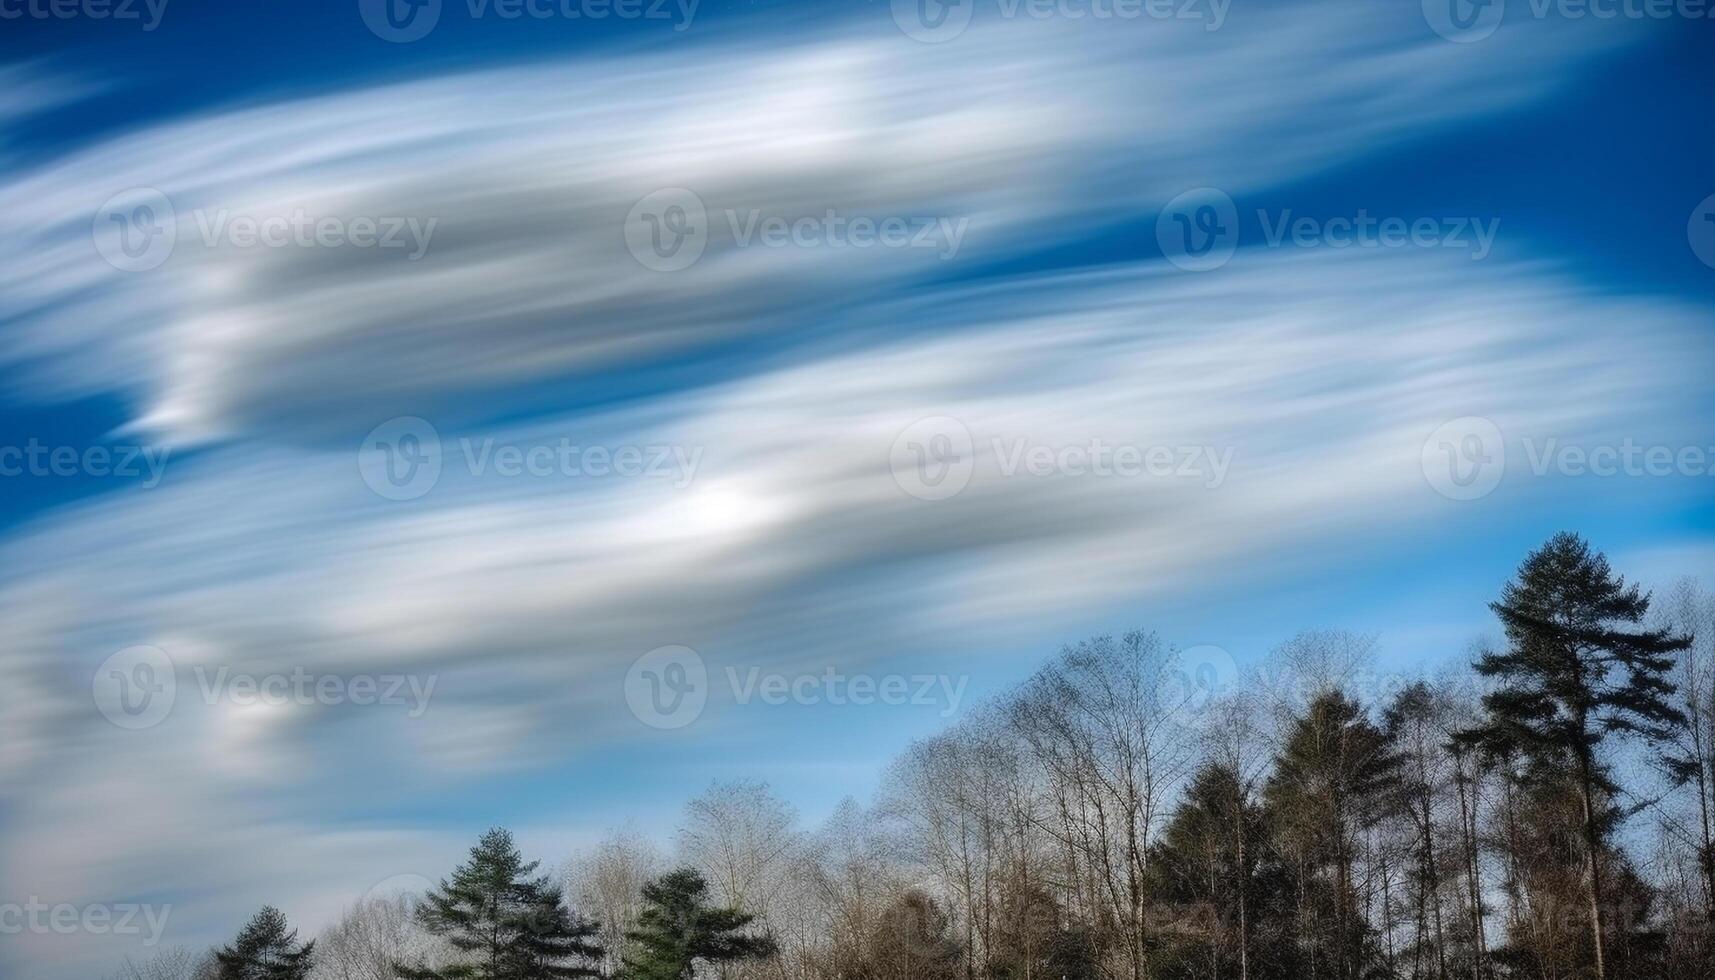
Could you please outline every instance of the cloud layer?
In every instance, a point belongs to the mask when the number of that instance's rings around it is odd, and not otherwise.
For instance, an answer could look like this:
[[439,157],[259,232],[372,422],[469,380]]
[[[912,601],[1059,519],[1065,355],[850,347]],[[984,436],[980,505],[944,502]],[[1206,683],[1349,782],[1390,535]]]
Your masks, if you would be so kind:
[[[961,273],[1146,216],[1182,189],[1208,183],[1237,194],[1283,184],[1546,94],[1604,46],[1576,24],[1532,23],[1474,51],[1366,2],[1235,11],[1223,30],[986,23],[946,46],[864,36],[742,44],[442,77],[161,123],[0,181],[0,307],[9,373],[27,372],[32,401],[115,393],[134,407],[130,428],[170,446],[199,445],[159,488],[112,494],[45,515],[0,543],[0,801],[5,877],[52,901],[173,901],[169,942],[206,942],[231,927],[232,908],[276,900],[311,928],[381,877],[441,870],[460,842],[385,813],[388,801],[447,793],[499,771],[538,771],[598,746],[613,752],[647,735],[621,697],[626,667],[646,649],[685,643],[719,664],[861,665],[889,651],[980,650],[987,640],[1223,579],[1337,533],[1378,535],[1447,506],[1424,482],[1423,441],[1446,419],[1483,414],[1507,431],[1595,437],[1623,430],[1689,440],[1687,399],[1710,368],[1687,311],[1667,299],[1617,297],[1579,286],[1549,263],[1414,253],[1244,251],[1226,268],[1202,276],[1121,255],[1097,269],[964,280]],[[625,215],[647,193],[691,187],[715,214],[959,216],[971,225],[958,265],[925,251],[741,248],[716,220],[702,261],[676,274],[645,269],[624,246]],[[426,713],[321,705],[250,708],[198,697],[199,675],[219,671],[436,676]],[[437,220],[424,257],[353,249],[204,247],[199,221],[293,213]],[[502,475],[493,456],[474,473],[469,445],[667,447],[697,461],[694,479]],[[495,425],[530,385],[562,390],[746,340],[737,369],[614,407],[559,407]],[[180,695],[170,718],[143,733],[114,728],[95,709],[90,677],[113,652],[142,643],[170,654]],[[407,502],[378,497],[360,478],[358,440],[377,421],[422,415],[440,428],[443,472],[433,491]],[[158,187],[178,214],[174,255],[149,273],[115,270],[91,248],[90,215],[115,192]],[[1028,454],[1099,446],[1168,451],[1174,472],[1097,477],[1029,471]],[[32,935],[16,947],[32,977],[106,970],[125,944]],[[914,452],[957,466],[969,483],[944,500],[922,492]],[[715,706],[688,738],[705,738],[729,717]]]
[[[136,401],[139,429],[177,444],[263,433],[316,436],[480,393],[504,401],[507,388],[644,364],[810,323],[852,303],[951,272],[935,250],[740,247],[731,229],[758,220],[821,215],[942,218],[966,222],[964,267],[1063,241],[1153,208],[1190,187],[1211,184],[1236,194],[1289,181],[1448,123],[1531,101],[1618,35],[1546,23],[1473,50],[1429,36],[1415,17],[1358,1],[1259,8],[1208,34],[1196,23],[986,22],[949,44],[927,45],[869,34],[771,46],[763,58],[752,43],[554,66],[501,69],[275,104],[157,126],[56,161],[0,184],[1,314],[23,320],[12,348],[47,397],[114,390]],[[116,271],[90,249],[90,217],[111,197],[139,187],[160,190],[176,214],[176,244],[165,264],[148,272]],[[622,246],[628,211],[662,188],[691,189],[710,211],[710,240],[700,262],[672,275],[646,269]],[[237,221],[296,216],[435,222],[419,261],[413,249],[235,247],[227,230]]]

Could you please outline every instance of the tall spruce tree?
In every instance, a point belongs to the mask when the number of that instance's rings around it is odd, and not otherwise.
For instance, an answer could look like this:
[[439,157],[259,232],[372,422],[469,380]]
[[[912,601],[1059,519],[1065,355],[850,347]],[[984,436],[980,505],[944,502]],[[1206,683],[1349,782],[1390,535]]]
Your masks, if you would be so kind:
[[1663,746],[1685,718],[1669,701],[1676,688],[1666,679],[1676,653],[1689,646],[1689,638],[1640,627],[1651,603],[1648,595],[1613,572],[1606,558],[1575,534],[1562,532],[1527,557],[1492,609],[1501,620],[1507,641],[1505,650],[1485,652],[1474,665],[1480,674],[1497,680],[1500,686],[1484,697],[1485,723],[1463,737],[1497,755],[1519,754],[1545,767],[1570,765],[1578,787],[1586,898],[1592,938],[1594,977],[1606,979],[1603,861],[1604,839],[1613,821],[1605,811],[1620,790],[1601,761],[1601,749],[1612,736],[1635,736]]
[[438,969],[397,964],[394,971],[405,980],[567,980],[600,975],[592,965],[603,953],[594,939],[598,926],[566,909],[559,890],[547,877],[532,878],[540,862],[524,862],[509,832],[496,828],[487,832],[471,850],[469,860],[427,895],[417,914],[420,921],[430,932],[442,937],[462,955],[460,962]]
[[679,868],[643,886],[644,905],[636,928],[627,934],[631,945],[625,956],[622,975],[627,980],[691,980],[697,962],[716,964],[770,956],[776,948],[771,939],[743,932],[754,917],[738,909],[709,907],[707,899],[708,886],[702,875],[692,868]]
[[[1288,925],[1277,913],[1290,907],[1290,885],[1279,862],[1271,857],[1263,808],[1253,801],[1238,774],[1226,765],[1211,762],[1198,771],[1153,850],[1151,864],[1158,896],[1184,913],[1175,927],[1166,931],[1159,960],[1160,977],[1238,978],[1291,976],[1290,956],[1282,948]],[[1253,959],[1250,951],[1260,937],[1269,954]]]
[[233,943],[215,951],[218,980],[304,980],[311,969],[314,941],[297,945],[297,931],[290,928],[284,913],[269,905],[259,911],[243,928]]
[[1336,980],[1358,980],[1372,959],[1374,938],[1360,909],[1355,876],[1360,832],[1373,827],[1398,805],[1401,761],[1386,734],[1370,720],[1361,705],[1336,690],[1318,696],[1290,730],[1264,794],[1265,807],[1284,851],[1295,860],[1299,884],[1302,946],[1308,975],[1318,975],[1324,965]]

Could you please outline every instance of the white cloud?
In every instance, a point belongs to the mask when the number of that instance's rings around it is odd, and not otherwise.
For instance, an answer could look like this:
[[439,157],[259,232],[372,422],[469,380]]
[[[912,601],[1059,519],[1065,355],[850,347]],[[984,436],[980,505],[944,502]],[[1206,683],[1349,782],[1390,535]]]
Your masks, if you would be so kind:
[[[949,45],[919,45],[900,37],[774,42],[760,58],[755,44],[675,48],[670,56],[630,56],[565,67],[510,68],[304,99],[153,126],[0,183],[1,313],[22,317],[12,356],[28,362],[42,397],[115,389],[135,400],[140,427],[175,443],[266,432],[344,436],[353,420],[420,412],[466,394],[630,365],[819,319],[861,297],[951,271],[930,249],[737,248],[723,212],[792,218],[839,214],[970,219],[960,261],[973,263],[1062,240],[1159,205],[1189,187],[1210,183],[1236,194],[1289,180],[1456,120],[1528,102],[1623,32],[1539,23],[1476,46],[1448,44],[1428,33],[1413,11],[1383,11],[1363,0],[1254,9],[1217,32],[1091,22],[986,24]],[[205,248],[202,233],[226,216],[289,216],[299,209],[309,216],[435,220],[424,258],[409,262],[406,249]],[[110,195],[140,185],[165,191],[177,212],[178,245],[168,263],[148,273],[114,271],[90,247],[90,218]],[[664,187],[692,188],[711,210],[710,244],[700,263],[672,275],[644,269],[622,246],[625,214],[644,195]]]
[[[684,642],[721,663],[862,664],[869,656],[974,644],[1224,580],[1236,570],[1336,535],[1374,536],[1453,504],[1432,493],[1419,470],[1422,441],[1444,419],[1480,412],[1514,432],[1581,433],[1648,424],[1669,435],[1701,371],[1688,315],[1666,304],[1601,298],[1540,270],[1409,255],[1242,256],[1217,277],[1135,268],[1016,282],[872,313],[938,328],[921,338],[825,357],[608,417],[541,420],[499,435],[524,446],[593,427],[626,440],[703,446],[705,467],[689,490],[646,480],[472,477],[450,466],[433,493],[405,504],[379,500],[360,483],[351,452],[215,450],[192,461],[156,490],[106,497],[44,521],[0,552],[0,568],[31,570],[0,588],[9,641],[0,672],[24,681],[30,715],[8,731],[8,784],[31,787],[13,798],[3,863],[43,893],[96,895],[197,884],[211,895],[249,895],[256,880],[290,897],[317,877],[351,879],[350,855],[299,829],[284,883],[208,858],[209,845],[267,848],[233,827],[329,816],[371,772],[387,771],[389,792],[424,790],[502,765],[535,767],[646,734],[625,712],[620,682],[631,659],[654,646]],[[357,712],[287,705],[259,719],[201,703],[190,669],[218,662],[236,670],[438,674],[434,703],[419,720],[381,706]],[[1047,445],[1232,446],[1232,472],[1213,490],[1198,480],[1003,476],[991,438]],[[88,697],[89,673],[115,648],[153,642],[179,658],[179,705],[161,727],[134,734],[107,726]],[[888,464],[894,438],[916,419],[937,414],[962,419],[978,446],[971,485],[951,500],[923,501],[903,493]],[[123,837],[91,794],[127,801]],[[697,734],[730,719],[716,698]]]
[[[741,251],[720,240],[692,271],[665,276],[640,268],[622,248],[619,225],[632,202],[659,186],[694,186],[711,205],[794,215],[840,209],[972,217],[968,258],[1006,257],[1141,212],[1196,183],[1243,194],[1543,93],[1593,49],[1582,26],[1532,24],[1478,47],[1447,44],[1368,2],[1235,16],[1217,35],[991,24],[943,47],[871,41],[700,49],[572,67],[515,68],[277,104],[151,127],[0,183],[0,316],[9,317],[7,358],[30,369],[38,399],[114,390],[135,398],[139,423],[172,441],[230,440],[172,464],[161,487],[112,494],[44,516],[0,545],[0,796],[7,818],[0,854],[9,882],[71,902],[145,893],[176,896],[175,943],[214,940],[248,907],[275,900],[310,927],[383,876],[442,873],[464,842],[345,817],[382,772],[388,794],[440,791],[510,764],[528,769],[649,732],[626,716],[620,683],[630,659],[659,644],[689,644],[720,663],[837,663],[1042,630],[1145,596],[1204,585],[1332,533],[1373,535],[1444,506],[1418,470],[1422,439],[1446,418],[1486,413],[1511,431],[1587,432],[1688,418],[1680,397],[1708,372],[1672,303],[1597,296],[1540,267],[1417,255],[1246,255],[1204,277],[1144,266],[960,287],[923,286],[947,268],[913,255]],[[730,381],[628,407],[475,430],[450,407],[443,437],[495,435],[508,443],[663,444],[704,451],[695,482],[475,477],[452,466],[429,496],[399,504],[371,495],[354,466],[355,434],[391,414],[436,414],[466,394],[654,360],[738,335],[791,328],[837,307],[870,343],[813,348]],[[435,244],[420,264],[291,250],[184,249],[154,274],[119,274],[92,253],[89,216],[112,191],[140,183],[167,190],[194,238],[193,208],[438,216]],[[255,714],[200,702],[192,670],[218,664],[251,671],[436,674],[436,700],[424,716],[291,705]],[[993,438],[1050,445],[1210,446],[1234,451],[1226,481],[1002,476]],[[109,653],[138,642],[160,645],[179,661],[179,706],[159,728],[125,733],[95,713],[90,674]],[[907,496],[888,466],[897,435],[926,415],[960,418],[978,446],[969,488],[942,502]],[[30,963],[105,970],[111,949],[56,944],[29,952]],[[713,702],[698,735],[730,718]]]

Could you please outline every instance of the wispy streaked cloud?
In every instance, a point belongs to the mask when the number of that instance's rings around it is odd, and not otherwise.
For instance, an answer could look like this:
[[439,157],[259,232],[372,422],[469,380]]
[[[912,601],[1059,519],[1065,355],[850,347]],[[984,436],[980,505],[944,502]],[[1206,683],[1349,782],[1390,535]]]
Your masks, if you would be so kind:
[[[716,671],[725,664],[861,667],[907,647],[969,657],[1008,635],[1074,632],[1143,598],[1170,597],[1448,512],[1423,473],[1424,440],[1448,419],[1481,415],[1509,433],[1690,442],[1711,354],[1683,300],[1598,290],[1523,247],[1478,264],[1444,252],[1246,250],[1213,274],[1117,254],[1056,274],[1012,273],[1040,250],[1144,219],[1186,188],[1274,189],[1547,97],[1630,35],[1607,24],[1520,22],[1481,45],[1448,44],[1409,10],[1334,0],[1234,11],[1220,31],[1149,24],[979,23],[954,43],[926,46],[889,33],[763,36],[564,64],[505,67],[154,122],[0,180],[0,363],[29,406],[114,395],[136,437],[182,448],[159,487],[130,487],[39,514],[0,540],[0,868],[53,901],[170,900],[169,944],[224,939],[235,910],[274,901],[310,930],[385,876],[443,873],[464,843],[398,802],[445,798],[602,752],[620,756],[652,733],[628,713],[620,684],[633,659],[661,644],[693,645]],[[968,218],[957,262],[928,251],[741,248],[719,213],[765,216],[844,214]],[[199,696],[205,672],[433,677],[433,701],[423,715],[318,703],[254,707]],[[208,220],[308,213],[436,221],[422,258],[374,249],[204,247]],[[678,273],[647,269],[624,247],[626,213],[647,193],[692,188],[716,216],[702,260]],[[160,189],[177,215],[172,257],[146,273],[115,269],[92,246],[91,218],[108,197],[135,186]],[[364,432],[393,416],[422,416],[438,428],[444,470],[420,497],[389,501],[366,485],[357,452]],[[91,693],[98,664],[139,643],[170,655],[179,696],[167,720],[139,733],[108,724]],[[666,447],[684,480],[558,472],[508,476],[470,444],[506,447]],[[1198,456],[1194,472],[1087,478],[1024,466],[1027,453],[1099,446]],[[580,402],[584,385],[730,346],[727,369],[614,404]],[[119,947],[83,937],[26,937],[10,956],[55,979],[109,970]],[[968,438],[957,494],[912,493],[911,452],[944,464],[940,435]],[[493,815],[560,835],[551,805]],[[715,703],[694,734],[714,740],[738,723]],[[1514,481],[1496,496],[1527,503],[1553,481]]]
[[[4,567],[31,570],[0,593],[10,635],[4,690],[30,708],[8,740],[9,770],[34,788],[15,804],[6,862],[32,879],[62,881],[39,833],[78,840],[108,818],[75,800],[127,770],[126,798],[163,814],[150,851],[175,866],[194,863],[210,838],[313,790],[306,779],[340,784],[375,769],[423,786],[501,765],[533,765],[642,734],[617,696],[627,663],[653,645],[691,642],[712,658],[786,663],[808,655],[860,665],[892,636],[966,641],[1108,608],[1125,597],[1170,594],[1333,533],[1374,533],[1445,504],[1424,482],[1419,451],[1437,423],[1480,410],[1513,431],[1600,432],[1616,425],[1672,427],[1688,415],[1666,379],[1699,373],[1685,313],[1669,304],[1604,300],[1539,270],[1499,267],[1484,275],[1411,256],[1243,257],[1219,280],[1138,268],[1020,282],[911,305],[918,323],[966,328],[812,362],[675,398],[667,421],[631,438],[705,447],[705,467],[691,487],[454,475],[408,506],[379,500],[358,480],[353,453],[213,451],[158,490],[101,501],[46,522],[5,549]],[[438,674],[437,702],[422,720],[291,706],[250,722],[184,695],[167,723],[140,736],[108,727],[90,705],[88,679],[102,656],[134,642],[171,651],[188,691],[194,667]],[[1055,447],[1101,439],[1110,445],[1232,447],[1231,471],[1216,489],[1197,480],[1004,476],[993,437]],[[898,435],[925,415],[959,418],[976,445],[971,484],[950,500],[920,500],[903,491],[889,458]],[[158,887],[158,866],[107,863],[106,890]],[[563,418],[501,435],[523,445],[586,422]],[[593,429],[627,432],[625,413],[592,421]],[[1617,320],[1633,325],[1623,339],[1604,329]],[[255,774],[222,767],[243,758]]]
[[[503,69],[332,95],[157,125],[0,184],[2,312],[17,319],[11,357],[28,363],[44,397],[114,390],[133,400],[141,430],[178,443],[273,431],[324,436],[354,417],[384,418],[515,385],[626,367],[802,324],[903,283],[957,273],[931,251],[739,248],[725,216],[875,215],[939,217],[966,222],[964,267],[1076,237],[1206,183],[1237,193],[1290,180],[1470,117],[1530,102],[1623,35],[1544,23],[1475,50],[1428,35],[1413,13],[1333,0],[1251,12],[1214,34],[1152,23],[1121,30],[1097,22],[983,24],[949,45],[920,45],[898,37],[789,41],[758,58],[752,46],[732,44],[560,66]],[[407,218],[435,228],[420,262],[399,249],[242,248],[205,239],[231,217]],[[659,188],[690,188],[711,209],[710,243],[697,265],[669,275],[643,268],[621,245],[628,209]],[[90,219],[109,197],[139,186],[160,190],[176,212],[177,244],[167,263],[146,273],[113,270],[90,247]]]

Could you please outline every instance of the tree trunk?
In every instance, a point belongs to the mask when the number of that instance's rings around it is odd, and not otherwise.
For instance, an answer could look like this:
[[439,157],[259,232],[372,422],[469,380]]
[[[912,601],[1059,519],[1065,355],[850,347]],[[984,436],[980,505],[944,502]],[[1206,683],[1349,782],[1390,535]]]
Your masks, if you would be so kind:
[[1588,866],[1587,893],[1593,938],[1595,980],[1606,980],[1606,967],[1604,949],[1605,926],[1603,908],[1603,891],[1600,866],[1600,837],[1596,821],[1594,801],[1594,768],[1588,747],[1580,747],[1578,754],[1583,823]]
[[1248,969],[1248,893],[1250,889],[1250,877],[1246,862],[1244,825],[1245,811],[1245,802],[1242,798],[1238,803],[1235,821],[1235,836],[1238,874],[1238,897],[1240,980],[1249,980]]
[[1701,824],[1703,848],[1699,856],[1699,864],[1705,875],[1705,913],[1708,921],[1715,924],[1715,830],[1712,826],[1708,764],[1708,758],[1703,740],[1703,717],[1696,705],[1698,694],[1694,689],[1691,695],[1690,727],[1697,764],[1696,777]]
[[1458,786],[1461,817],[1461,832],[1466,854],[1467,874],[1473,933],[1474,956],[1473,971],[1474,980],[1481,980],[1487,954],[1481,896],[1480,869],[1477,834],[1477,799],[1474,785],[1467,803],[1467,781],[1461,757],[1455,755],[1455,779]]

